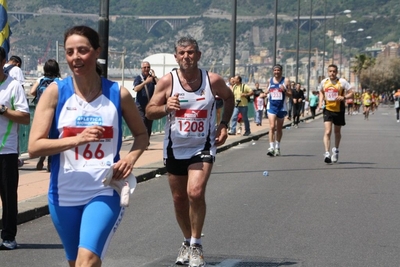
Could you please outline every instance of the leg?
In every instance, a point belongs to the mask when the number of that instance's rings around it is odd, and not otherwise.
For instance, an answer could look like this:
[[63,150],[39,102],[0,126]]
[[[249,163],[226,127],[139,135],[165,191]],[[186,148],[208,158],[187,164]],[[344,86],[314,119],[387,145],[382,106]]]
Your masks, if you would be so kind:
[[271,143],[275,142],[275,136],[276,126],[277,118],[275,114],[268,113],[268,118],[270,127],[269,134],[269,142]]
[[168,177],[170,188],[172,195],[176,219],[185,239],[190,239],[192,234],[191,230],[191,226],[189,214],[189,202],[187,190],[188,186],[188,175],[175,175],[168,172]]
[[323,140],[324,143],[325,151],[328,152],[330,151],[330,140],[332,129],[332,122],[330,121],[325,121],[324,124],[324,128],[325,128]]
[[86,266],[97,267],[101,266],[102,262],[111,240],[123,217],[125,209],[120,206],[120,197],[115,190],[113,196],[97,196],[84,206],[80,227],[79,246],[76,262],[76,266]]
[[2,203],[3,209],[2,214],[3,222],[1,233],[1,239],[9,241],[14,241],[17,233],[17,217],[18,209],[17,194],[19,178],[18,163],[18,154],[5,154],[0,156],[0,192]]
[[284,118],[277,118],[276,123],[276,141],[281,142],[281,141],[283,134],[282,130],[284,121]]
[[335,141],[335,145],[336,149],[339,149],[340,142],[341,140],[341,126],[339,125],[334,125],[334,129]]
[[43,169],[43,165],[45,164],[43,164],[46,157],[42,156],[44,157],[40,157],[38,162],[37,163],[36,168],[37,170],[41,170]]
[[205,196],[206,186],[212,169],[213,163],[200,162],[198,163],[194,163],[189,166],[189,176],[187,188],[187,192],[189,201],[189,214],[191,225],[191,236],[197,239],[201,239],[201,233],[203,228],[206,212],[206,207]]
[[239,110],[239,108],[237,107],[235,107],[233,113],[231,120],[231,128],[229,132],[233,134],[237,133],[236,132],[237,118],[238,118]]
[[250,125],[248,117],[248,107],[241,107],[240,109],[242,114],[242,118],[245,126],[245,133],[249,133],[251,132],[250,129]]

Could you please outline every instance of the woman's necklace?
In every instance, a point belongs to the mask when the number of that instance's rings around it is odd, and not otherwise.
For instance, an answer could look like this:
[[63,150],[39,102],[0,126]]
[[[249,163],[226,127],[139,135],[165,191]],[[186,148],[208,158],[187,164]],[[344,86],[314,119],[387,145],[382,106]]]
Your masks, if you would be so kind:
[[[84,93],[79,90],[79,91],[82,96],[88,103],[94,100],[99,94],[99,92],[103,91],[101,89],[101,83],[100,81],[100,86],[95,86],[91,89],[87,95],[83,94]],[[95,95],[92,96],[93,91],[94,92],[97,91]],[[77,94],[76,90],[75,89],[74,87],[75,94]]]

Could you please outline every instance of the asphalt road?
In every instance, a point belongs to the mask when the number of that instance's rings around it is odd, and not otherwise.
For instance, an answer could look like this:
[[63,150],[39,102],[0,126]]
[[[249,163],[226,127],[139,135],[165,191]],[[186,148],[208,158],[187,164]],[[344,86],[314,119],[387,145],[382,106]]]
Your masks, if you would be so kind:
[[[300,124],[298,129],[285,129],[281,147],[282,156],[273,158],[266,156],[268,145],[268,135],[252,142],[241,144],[219,154],[207,190],[207,216],[204,229],[203,244],[207,266],[233,267],[280,266],[361,266],[400,266],[400,236],[399,232],[400,220],[400,187],[399,162],[400,124],[395,122],[394,109],[381,108],[366,122],[361,115],[346,117],[347,124],[342,130],[339,163],[327,166],[323,161],[324,148],[322,143],[323,127],[322,119]],[[103,266],[121,267],[132,266],[139,267],[172,266],[182,239],[181,234],[175,221],[170,193],[165,175],[139,184],[106,256]],[[18,237],[19,249],[12,251],[0,251],[0,264],[6,266],[67,266],[62,247],[49,217],[45,216],[19,226]],[[262,174],[267,170],[268,176]]]

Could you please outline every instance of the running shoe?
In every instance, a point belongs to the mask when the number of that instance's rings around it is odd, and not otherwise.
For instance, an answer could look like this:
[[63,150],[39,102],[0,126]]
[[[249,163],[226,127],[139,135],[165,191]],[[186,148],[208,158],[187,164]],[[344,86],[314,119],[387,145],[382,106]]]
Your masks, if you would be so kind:
[[267,155],[273,157],[275,156],[275,152],[274,148],[271,148],[271,146],[268,150]]
[[331,157],[329,152],[326,152],[324,155],[324,162],[328,164],[332,163]]
[[339,155],[339,150],[334,147],[333,149],[332,147],[332,155],[331,159],[333,163],[336,163],[338,161]]
[[274,151],[275,156],[280,156],[281,155],[280,152],[280,148],[276,148]]
[[203,267],[206,265],[204,259],[202,246],[198,244],[193,244],[190,246],[189,259],[189,267]]
[[14,239],[13,241],[7,240],[3,240],[2,244],[1,242],[0,250],[13,250],[17,248],[17,243]]
[[189,242],[183,242],[182,245],[179,250],[177,258],[175,263],[178,265],[185,265],[189,263],[189,246],[190,246]]

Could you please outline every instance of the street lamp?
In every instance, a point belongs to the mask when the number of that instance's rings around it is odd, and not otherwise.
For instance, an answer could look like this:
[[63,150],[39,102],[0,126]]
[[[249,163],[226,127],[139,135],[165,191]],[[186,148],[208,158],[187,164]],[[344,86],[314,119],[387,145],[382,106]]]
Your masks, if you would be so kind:
[[343,14],[341,13],[346,14],[350,14],[351,12],[351,10],[345,10],[334,14],[334,18],[333,31],[333,40],[332,57],[332,64],[334,64],[334,56],[335,40],[335,33],[336,19],[336,15]]
[[[343,41],[344,43],[343,35],[347,32],[343,31],[343,21],[342,23],[342,30],[343,32],[341,33],[340,44],[340,60],[339,64],[340,72],[342,71],[342,57]],[[350,24],[354,24],[358,22],[356,20],[352,20],[348,23]]]

